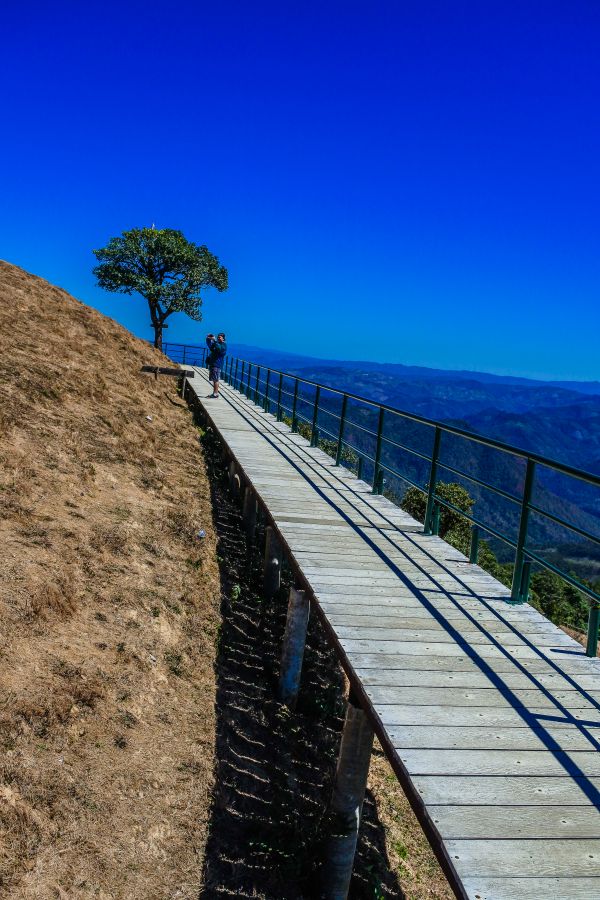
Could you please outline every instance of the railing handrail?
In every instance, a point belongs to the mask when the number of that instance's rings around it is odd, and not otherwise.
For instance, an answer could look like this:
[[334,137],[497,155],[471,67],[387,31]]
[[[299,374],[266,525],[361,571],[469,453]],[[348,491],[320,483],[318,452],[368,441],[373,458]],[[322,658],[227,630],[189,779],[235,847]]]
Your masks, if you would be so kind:
[[[377,409],[381,409],[433,428],[439,428],[447,432],[525,459],[530,459],[546,467],[574,477],[600,487],[600,476],[579,468],[505,442],[496,440],[474,432],[414,413],[343,390],[337,389],[309,379],[238,357],[228,356],[228,358],[246,365],[259,366],[265,370],[329,392],[369,405]],[[207,348],[199,345],[174,344],[170,342],[168,346],[178,346],[198,349],[205,353]]]
[[[350,449],[358,459],[358,478],[362,477],[363,463],[367,460],[373,471],[372,492],[380,494],[384,489],[384,472],[416,488],[426,495],[425,534],[438,534],[440,509],[444,507],[458,513],[472,523],[471,562],[477,562],[480,529],[515,550],[511,601],[519,604],[528,599],[531,565],[535,563],[558,575],[565,581],[578,589],[591,600],[588,640],[589,655],[595,655],[600,615],[600,593],[539,555],[531,544],[528,532],[530,513],[539,515],[600,546],[600,537],[544,509],[533,501],[536,465],[569,476],[596,487],[600,487],[600,476],[516,446],[382,403],[287,372],[229,354],[222,363],[223,376],[268,412],[275,406],[278,420],[282,420],[284,412],[290,415],[292,431],[297,431],[299,422],[306,424],[312,446],[318,445],[321,434],[337,442],[336,465],[340,464],[343,447]],[[526,465],[522,496],[516,496],[472,474],[462,471],[440,459],[441,436],[444,432],[524,460]],[[438,494],[438,469],[454,472],[460,477],[520,506],[518,536],[514,538],[498,530],[493,524],[462,510]],[[427,454],[405,445],[384,434],[385,413],[433,428],[433,443],[431,453]],[[399,472],[382,458],[382,444],[394,446],[419,458],[430,465],[427,485],[417,483],[408,472]],[[345,416],[349,399],[379,411],[377,432],[367,428]],[[344,429],[349,426],[359,428],[377,441],[374,456],[344,438]],[[340,415],[320,404],[322,391],[342,398],[342,410]],[[205,365],[207,349],[201,345],[164,344],[164,350],[177,347],[196,355]],[[319,413],[329,415],[340,422],[338,436],[320,424]],[[279,376],[276,402],[268,393],[272,375]],[[302,397],[298,392],[299,385],[307,385],[315,389],[313,397]],[[298,411],[298,404],[313,405],[310,418]],[[285,377],[294,383],[293,393],[282,389]],[[291,408],[282,404],[282,394],[292,398]],[[241,362],[241,377],[237,374]]]

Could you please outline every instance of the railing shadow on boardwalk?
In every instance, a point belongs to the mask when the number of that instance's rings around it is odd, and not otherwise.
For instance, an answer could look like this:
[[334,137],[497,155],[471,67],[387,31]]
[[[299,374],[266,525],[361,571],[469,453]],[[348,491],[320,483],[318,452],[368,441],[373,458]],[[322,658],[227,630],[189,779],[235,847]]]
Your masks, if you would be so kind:
[[[398,526],[390,520],[386,528],[371,522],[366,527],[355,522],[350,514],[334,501],[318,483],[323,478],[323,467],[313,459],[314,450],[295,441],[282,447],[282,430],[273,423],[273,434],[264,433],[265,417],[263,411],[244,408],[243,413],[250,420],[260,417],[261,435],[277,452],[281,453],[314,490],[379,557],[399,580],[419,600],[423,607],[444,629],[466,656],[500,693],[526,726],[534,730],[546,749],[552,753],[565,774],[574,778],[574,788],[582,792],[595,806],[600,807],[600,792],[594,783],[581,771],[568,751],[562,750],[546,726],[565,724],[577,729],[585,739],[589,751],[600,750],[600,722],[585,718],[575,718],[551,689],[513,655],[509,654],[488,626],[459,604],[451,592],[436,580],[436,576],[418,564],[409,552],[394,542],[394,536],[399,534]],[[439,599],[447,600],[463,613],[469,621],[514,667],[513,672],[521,674],[551,705],[542,713],[533,713],[521,702],[515,692],[489,662],[478,653],[477,646],[468,641],[468,634],[462,634],[437,606],[428,594],[437,594]],[[600,711],[600,702],[548,656],[541,653],[532,641],[464,581],[457,572],[443,565],[438,557],[429,556],[447,574],[460,585],[462,597],[478,599],[478,609],[485,609],[492,617],[491,622],[499,622],[513,634],[515,641],[532,651],[558,676],[569,684],[569,688],[577,692],[592,712]],[[352,488],[351,481],[337,477],[332,462],[329,472],[332,480],[339,479],[339,499],[352,507],[359,518],[368,519],[364,495]],[[395,559],[387,554],[392,551],[405,553],[407,561],[417,568],[433,585],[425,591],[415,586]],[[587,660],[583,650],[557,647],[552,649],[557,655]],[[418,554],[427,553],[422,541],[417,542],[408,529],[400,534]],[[313,471],[314,479],[307,472],[307,468]],[[377,518],[384,516],[378,509]]]
[[[217,760],[216,783],[205,859],[202,897],[259,897],[282,900],[319,897],[319,859],[327,821],[327,810],[343,719],[344,679],[316,617],[309,628],[301,693],[296,713],[292,715],[276,699],[275,689],[286,610],[286,587],[267,605],[260,596],[260,558],[248,555],[239,509],[228,493],[216,442],[208,436],[204,440],[215,509],[222,582],[222,624],[217,663]],[[364,805],[363,820],[350,897],[404,897],[389,864],[385,847],[385,838],[372,795],[368,792]]]

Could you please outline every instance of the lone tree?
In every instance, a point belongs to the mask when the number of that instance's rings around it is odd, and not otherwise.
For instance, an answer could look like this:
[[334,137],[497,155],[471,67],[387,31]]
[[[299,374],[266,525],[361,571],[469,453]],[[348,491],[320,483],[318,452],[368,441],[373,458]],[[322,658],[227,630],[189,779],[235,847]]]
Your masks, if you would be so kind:
[[165,321],[173,312],[184,312],[196,321],[202,321],[200,290],[211,286],[222,292],[228,288],[228,272],[206,246],[194,244],[186,239],[181,231],[172,229],[137,228],[126,231],[119,237],[112,237],[106,247],[93,251],[99,263],[93,270],[100,286],[108,291],[129,294],[137,293],[147,299],[155,335],[154,346],[162,350],[162,335]]

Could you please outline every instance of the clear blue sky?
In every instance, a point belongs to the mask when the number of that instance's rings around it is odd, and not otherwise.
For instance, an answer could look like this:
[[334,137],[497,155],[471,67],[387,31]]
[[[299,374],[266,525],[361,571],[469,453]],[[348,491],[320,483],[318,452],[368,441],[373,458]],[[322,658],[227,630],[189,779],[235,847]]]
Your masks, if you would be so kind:
[[181,2],[27,3],[3,5],[0,256],[51,280],[147,337],[149,318],[142,300],[104,294],[93,284],[91,248],[132,226],[176,227],[217,254],[231,273],[228,294],[207,293],[202,324],[172,318],[167,338],[197,343],[207,330],[226,329],[233,341],[338,358],[362,358],[546,377],[598,379],[600,268],[600,9],[595,1],[397,2]]

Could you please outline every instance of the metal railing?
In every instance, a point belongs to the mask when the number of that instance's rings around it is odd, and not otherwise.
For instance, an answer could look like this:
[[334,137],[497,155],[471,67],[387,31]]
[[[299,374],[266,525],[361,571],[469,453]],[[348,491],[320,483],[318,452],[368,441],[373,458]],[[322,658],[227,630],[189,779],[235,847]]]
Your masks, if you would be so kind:
[[206,346],[192,345],[169,342],[163,342],[162,349],[164,354],[168,356],[172,361],[183,364],[192,365],[204,365],[204,361],[206,357],[207,350]]
[[[222,369],[222,378],[280,421],[287,419],[293,431],[304,430],[313,447],[326,441],[337,466],[344,462],[344,451],[356,467],[358,477],[371,481],[373,493],[383,494],[386,475],[418,489],[426,497],[424,534],[438,534],[441,508],[446,508],[471,522],[470,562],[477,562],[481,532],[509,546],[515,553],[510,603],[519,604],[528,600],[532,566],[536,565],[553,573],[584,594],[590,602],[586,654],[597,656],[600,616],[600,594],[591,586],[543,557],[531,541],[531,520],[532,514],[600,547],[600,536],[535,502],[535,490],[539,470],[589,485],[596,490],[600,487],[600,477],[593,474],[494,439],[487,438],[462,428],[439,422],[274,369],[228,355]],[[515,534],[511,535],[495,524],[462,509],[439,493],[440,475],[444,471],[496,496],[516,510]],[[473,447],[483,448],[485,452],[508,455],[512,458],[519,490],[510,491],[456,465],[455,458],[470,458]],[[165,344],[164,351],[176,362],[204,366],[208,348],[193,345]],[[429,432],[428,450],[419,449],[397,436],[404,422]],[[390,450],[413,460],[401,471],[391,462]],[[464,446],[450,448],[449,459],[442,454],[443,442],[449,439],[467,442]],[[420,482],[415,467],[415,460],[424,471]],[[350,415],[353,409],[363,421],[358,421]]]

